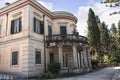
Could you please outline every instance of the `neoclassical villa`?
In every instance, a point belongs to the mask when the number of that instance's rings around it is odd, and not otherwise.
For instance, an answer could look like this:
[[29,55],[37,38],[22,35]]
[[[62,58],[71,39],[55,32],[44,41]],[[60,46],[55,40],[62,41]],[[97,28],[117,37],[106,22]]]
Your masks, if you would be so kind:
[[63,11],[51,12],[36,1],[34,0],[19,0],[15,2],[6,6],[6,7],[0,9],[0,72],[16,74],[15,75],[25,76],[29,77],[39,75],[40,73],[44,73],[47,69],[47,64],[54,62],[59,62],[61,66],[61,71],[59,72],[77,72],[77,73],[85,71],[89,71],[91,68],[90,51],[88,45],[88,41],[86,37],[82,36],[81,36],[76,32],[76,28],[77,18],[72,14],[68,12]]

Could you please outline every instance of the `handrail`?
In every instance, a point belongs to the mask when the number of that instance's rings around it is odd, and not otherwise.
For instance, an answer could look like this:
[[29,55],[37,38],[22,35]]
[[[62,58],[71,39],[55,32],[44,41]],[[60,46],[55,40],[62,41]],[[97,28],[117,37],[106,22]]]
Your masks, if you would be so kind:
[[64,41],[71,42],[78,42],[79,44],[79,42],[83,43],[88,44],[88,39],[86,37],[79,35],[69,34],[63,35],[58,34],[54,35],[46,36],[46,42],[59,42],[63,41],[66,42]]

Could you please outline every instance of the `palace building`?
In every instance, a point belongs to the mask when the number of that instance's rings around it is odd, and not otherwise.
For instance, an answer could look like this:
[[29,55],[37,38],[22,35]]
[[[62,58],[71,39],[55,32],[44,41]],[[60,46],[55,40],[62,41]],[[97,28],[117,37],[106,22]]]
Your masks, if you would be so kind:
[[6,6],[6,7],[0,9],[0,72],[2,73],[6,73],[27,77],[35,76],[39,75],[43,73],[47,70],[47,64],[54,62],[59,62],[61,66],[61,68],[60,72],[64,73],[69,71],[70,72],[74,72],[78,73],[82,72],[87,71],[87,72],[91,70],[91,65],[90,52],[87,38],[78,34],[76,30],[77,17],[76,17],[72,14],[68,12],[62,11],[52,12],[47,9],[41,5],[41,4],[34,0],[19,0],[15,2]]

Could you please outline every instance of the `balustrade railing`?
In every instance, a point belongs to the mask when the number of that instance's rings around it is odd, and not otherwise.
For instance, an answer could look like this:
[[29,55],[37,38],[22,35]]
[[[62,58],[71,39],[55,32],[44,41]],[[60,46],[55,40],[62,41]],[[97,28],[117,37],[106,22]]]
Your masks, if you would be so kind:
[[78,35],[68,34],[66,35],[54,35],[46,36],[46,42],[62,42],[60,41],[69,42],[78,42],[79,43],[80,42],[86,44],[88,44],[88,39],[86,37]]

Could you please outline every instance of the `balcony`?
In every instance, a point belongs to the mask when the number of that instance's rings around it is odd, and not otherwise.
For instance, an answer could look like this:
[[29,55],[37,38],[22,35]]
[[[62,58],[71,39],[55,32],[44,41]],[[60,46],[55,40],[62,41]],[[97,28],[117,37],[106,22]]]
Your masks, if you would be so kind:
[[61,43],[59,42],[66,43],[71,43],[69,44],[74,43],[79,43],[77,44],[81,43],[84,44],[88,44],[88,39],[86,37],[78,35],[70,34],[66,34],[68,35],[54,35],[46,36],[46,42],[47,44],[52,43]]

